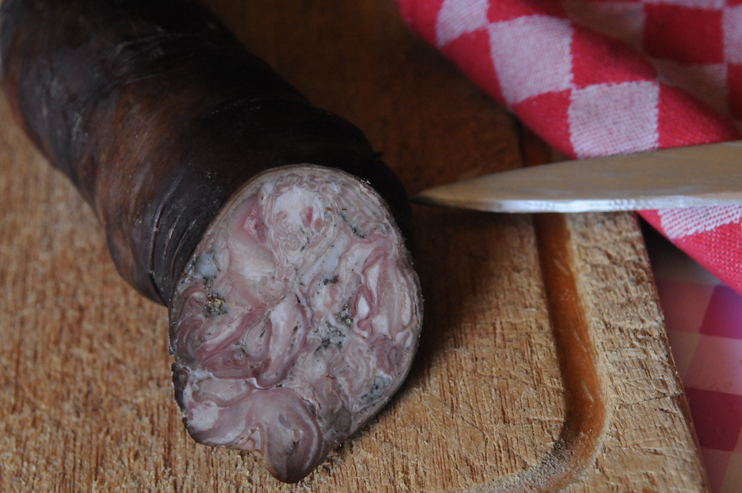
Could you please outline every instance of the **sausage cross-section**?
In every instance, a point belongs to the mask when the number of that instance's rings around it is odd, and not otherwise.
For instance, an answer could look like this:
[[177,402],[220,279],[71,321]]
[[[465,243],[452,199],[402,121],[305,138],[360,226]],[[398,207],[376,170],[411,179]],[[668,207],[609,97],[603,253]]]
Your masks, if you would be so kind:
[[257,452],[276,479],[297,482],[321,463],[331,449],[356,431],[387,402],[406,376],[416,348],[422,317],[421,293],[409,254],[412,236],[411,212],[403,187],[356,127],[311,104],[260,60],[249,54],[213,14],[193,0],[4,0],[0,16],[0,54],[2,85],[16,119],[54,167],[66,174],[92,207],[104,227],[110,251],[119,273],[142,294],[169,307],[175,395],[189,433],[201,443]]

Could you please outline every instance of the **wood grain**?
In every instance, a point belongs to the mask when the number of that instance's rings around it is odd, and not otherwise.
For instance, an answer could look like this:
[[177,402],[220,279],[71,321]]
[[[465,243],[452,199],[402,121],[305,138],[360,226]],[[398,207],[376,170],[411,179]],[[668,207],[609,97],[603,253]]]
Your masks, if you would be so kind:
[[[419,353],[409,378],[392,404],[307,479],[294,486],[277,484],[251,455],[197,445],[187,436],[171,393],[166,310],[141,298],[117,277],[96,218],[68,182],[37,154],[10,119],[4,100],[0,103],[0,340],[0,491],[345,492],[431,492],[552,490],[559,485],[565,491],[707,491],[707,486],[682,389],[672,362],[644,246],[634,217],[629,214],[590,214],[534,220],[530,218],[417,207],[418,248],[416,260],[426,298],[426,320]],[[441,56],[408,33],[390,0],[296,2],[213,0],[208,2],[248,46],[317,103],[360,125],[412,192],[459,178],[520,166],[543,158],[543,148],[521,132],[513,120],[462,77]]]

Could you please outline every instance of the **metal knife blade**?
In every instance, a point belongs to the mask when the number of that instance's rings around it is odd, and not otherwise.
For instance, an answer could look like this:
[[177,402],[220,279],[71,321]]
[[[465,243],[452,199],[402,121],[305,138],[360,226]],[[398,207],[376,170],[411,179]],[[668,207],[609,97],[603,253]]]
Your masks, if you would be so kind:
[[497,212],[571,212],[638,210],[717,205],[742,203],[742,141],[729,142],[556,163],[502,172],[465,180],[426,190],[412,197],[415,202],[445,206]]

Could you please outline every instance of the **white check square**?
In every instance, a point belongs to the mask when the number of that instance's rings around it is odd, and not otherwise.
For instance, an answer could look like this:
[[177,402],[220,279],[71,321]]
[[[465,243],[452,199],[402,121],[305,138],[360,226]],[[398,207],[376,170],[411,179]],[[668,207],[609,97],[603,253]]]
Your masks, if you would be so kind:
[[578,157],[582,158],[642,151],[656,148],[658,140],[658,109],[659,85],[651,80],[616,84],[599,84],[572,91],[572,100],[568,112],[571,142]]
[[487,13],[489,6],[489,0],[445,0],[442,5],[437,19],[436,28],[436,42],[439,49],[463,34],[475,31],[484,27],[488,24]]
[[730,223],[739,222],[742,218],[742,206],[736,205],[727,205],[723,206],[695,207],[676,209],[659,209],[658,213],[661,219],[661,225],[669,239],[678,239],[712,230]]
[[724,10],[723,17],[724,38],[725,60],[731,63],[742,64],[742,5],[731,7]]
[[488,26],[493,63],[499,79],[504,98],[509,105],[516,104],[531,97],[550,92],[558,92],[572,87],[571,57],[571,44],[573,29],[569,21],[545,16],[525,16],[512,20],[493,23]]

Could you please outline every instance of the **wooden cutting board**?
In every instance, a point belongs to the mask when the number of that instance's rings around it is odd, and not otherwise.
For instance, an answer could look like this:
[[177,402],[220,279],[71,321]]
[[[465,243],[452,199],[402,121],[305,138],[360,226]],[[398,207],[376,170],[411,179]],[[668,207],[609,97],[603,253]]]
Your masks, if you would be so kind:
[[[418,356],[407,382],[388,407],[305,481],[291,487],[274,481],[249,454],[199,446],[188,437],[171,394],[166,310],[141,298],[117,276],[95,216],[63,176],[50,168],[9,118],[5,100],[0,100],[0,445],[0,491],[351,492],[619,491],[624,492],[704,491],[708,489],[684,394],[671,357],[644,245],[633,214],[554,216],[500,215],[417,207],[417,265],[426,298],[426,319]],[[254,52],[264,58],[314,102],[358,124],[412,192],[457,179],[549,160],[549,151],[465,79],[437,53],[408,32],[391,0],[346,1],[211,0],[207,2]]]

